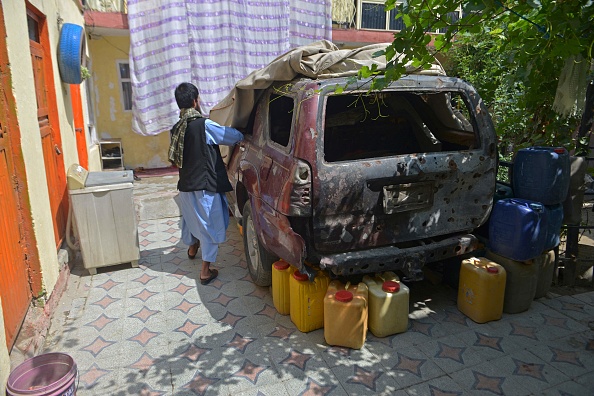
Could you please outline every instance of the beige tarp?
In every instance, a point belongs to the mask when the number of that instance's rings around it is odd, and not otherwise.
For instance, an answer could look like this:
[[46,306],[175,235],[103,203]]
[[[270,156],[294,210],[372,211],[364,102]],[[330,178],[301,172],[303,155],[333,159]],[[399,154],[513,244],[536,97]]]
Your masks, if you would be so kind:
[[[312,79],[350,76],[356,75],[361,67],[376,64],[379,70],[385,69],[386,63],[384,56],[374,58],[373,54],[385,48],[388,43],[374,44],[351,50],[341,50],[330,41],[322,40],[306,46],[298,47],[278,57],[263,68],[257,70],[238,82],[230,93],[220,102],[211,109],[209,117],[220,124],[237,128],[243,128],[247,126],[251,111],[261,92],[275,82],[288,82],[299,76],[307,77]],[[417,74],[446,75],[437,59],[431,69],[418,71],[411,66],[407,68],[408,72]]]

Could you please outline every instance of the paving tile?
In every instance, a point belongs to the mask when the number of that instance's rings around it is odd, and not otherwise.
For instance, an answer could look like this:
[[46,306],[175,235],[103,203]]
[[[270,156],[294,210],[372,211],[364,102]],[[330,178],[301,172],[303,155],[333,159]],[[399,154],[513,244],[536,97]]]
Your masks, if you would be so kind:
[[507,378],[517,379],[521,383],[523,387],[534,393],[538,393],[550,387],[567,381],[569,378],[553,366],[532,353],[528,351],[518,351],[510,355],[492,361],[493,367],[497,369],[499,373]]
[[552,388],[542,391],[542,396],[579,396],[592,394],[592,388],[587,388],[575,382],[571,381],[564,382],[566,383],[559,384]]
[[528,312],[513,315],[505,314],[500,321],[478,324],[461,314],[456,308],[457,290],[424,282],[410,284],[411,296],[409,327],[406,332],[381,339],[368,333],[366,345],[360,350],[328,346],[325,341],[323,328],[306,334],[298,331],[288,315],[279,315],[274,308],[270,288],[255,286],[247,270],[242,239],[232,217],[226,244],[222,244],[214,267],[219,269],[219,277],[205,287],[198,282],[201,261],[187,259],[187,247],[180,241],[179,218],[142,221],[138,226],[143,243],[138,269],[125,264],[101,268],[91,277],[79,262],[73,270],[60,316],[53,319],[44,350],[68,353],[77,361],[81,383],[79,395],[244,395],[358,395],[381,394],[403,396],[407,395],[542,394],[573,394],[582,396],[594,389],[594,339],[593,322],[594,292],[564,297],[550,295],[533,302]]
[[499,328],[495,328],[484,326],[479,328],[458,334],[458,338],[481,356],[485,360],[492,360],[512,353],[521,347],[517,343],[508,338],[506,333]]
[[384,357],[380,362],[386,369],[396,380],[403,388],[433,379],[444,375],[445,373],[440,367],[431,360],[422,352],[416,348],[412,347],[406,348],[395,348],[393,354]]
[[482,362],[484,358],[476,351],[467,345],[460,339],[458,335],[445,337],[419,346],[419,349],[445,372],[450,373],[471,367]]
[[396,381],[394,377],[388,374],[386,369],[380,364],[364,367],[356,364],[352,366],[335,366],[332,370],[348,394],[353,396],[358,395],[381,394],[392,394],[401,387]]
[[521,381],[513,377],[504,375],[499,369],[494,367],[491,362],[486,362],[476,366],[450,374],[450,377],[459,385],[467,392],[473,395],[494,395],[517,396],[524,396],[529,395],[532,393],[523,386]]
[[445,375],[434,379],[429,382],[426,382],[412,386],[406,389],[406,391],[399,391],[406,395],[414,396],[425,395],[455,396],[470,396],[472,393],[466,390],[448,376]]
[[348,394],[341,384],[333,371],[329,368],[322,368],[315,372],[305,378],[290,379],[283,382],[288,392],[292,396],[300,395],[339,396],[347,396]]
[[587,325],[588,322],[591,321],[594,316],[594,305],[592,305],[572,296],[563,296],[561,297],[544,301],[543,303],[560,312],[570,317]]

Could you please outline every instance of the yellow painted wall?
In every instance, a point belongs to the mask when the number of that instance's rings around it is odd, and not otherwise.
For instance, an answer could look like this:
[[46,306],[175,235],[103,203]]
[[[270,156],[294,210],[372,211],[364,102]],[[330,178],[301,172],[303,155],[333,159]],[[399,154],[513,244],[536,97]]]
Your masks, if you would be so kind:
[[118,61],[128,61],[128,57],[130,41],[128,36],[97,36],[93,35],[93,39],[89,40],[89,50],[92,60],[91,68],[94,93],[93,99],[95,111],[97,138],[102,139],[121,138],[124,152],[124,166],[129,169],[142,167],[146,169],[164,167],[171,165],[167,160],[167,153],[169,142],[169,133],[164,133],[154,136],[141,136],[131,131],[132,112],[124,110],[124,104],[119,76]]

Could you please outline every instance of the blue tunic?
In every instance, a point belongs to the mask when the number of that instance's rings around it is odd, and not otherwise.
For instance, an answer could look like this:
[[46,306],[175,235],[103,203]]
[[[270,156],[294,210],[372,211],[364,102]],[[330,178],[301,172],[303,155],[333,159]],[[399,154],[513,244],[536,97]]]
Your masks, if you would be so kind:
[[[181,219],[182,241],[187,245],[191,245],[200,240],[202,261],[215,262],[218,252],[218,245],[226,241],[226,232],[229,222],[228,204],[225,194],[216,193],[201,190],[189,192],[179,192],[179,196],[181,212]],[[222,126],[213,121],[206,119],[205,126],[206,143],[210,145],[233,145],[242,140],[244,136],[234,128]]]

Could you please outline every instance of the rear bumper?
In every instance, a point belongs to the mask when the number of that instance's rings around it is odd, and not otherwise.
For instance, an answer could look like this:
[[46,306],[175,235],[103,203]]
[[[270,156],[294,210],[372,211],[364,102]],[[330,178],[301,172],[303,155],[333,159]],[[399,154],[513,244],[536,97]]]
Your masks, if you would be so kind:
[[425,264],[472,252],[478,248],[479,243],[477,238],[471,234],[459,234],[439,239],[428,239],[417,241],[414,246],[400,247],[392,246],[320,256],[320,267],[326,269],[337,275],[350,275],[400,270],[411,280],[422,280],[422,268]]

